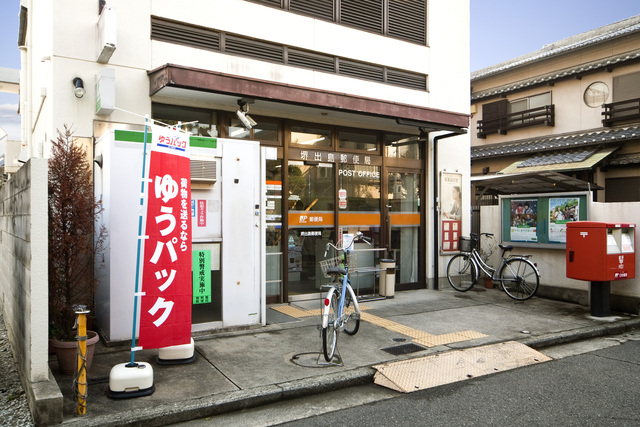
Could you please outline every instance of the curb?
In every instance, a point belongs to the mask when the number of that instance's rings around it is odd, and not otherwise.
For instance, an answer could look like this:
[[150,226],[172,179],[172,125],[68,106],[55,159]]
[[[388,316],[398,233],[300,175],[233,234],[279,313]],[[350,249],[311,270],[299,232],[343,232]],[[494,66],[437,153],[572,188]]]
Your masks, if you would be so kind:
[[634,329],[640,328],[640,317],[612,323],[586,327],[552,334],[548,334],[537,337],[532,337],[521,340],[519,342],[535,349],[573,342],[591,338],[609,335],[615,335],[627,332]]
[[218,415],[261,406],[301,397],[309,396],[365,384],[372,383],[375,369],[368,367],[362,367],[325,375],[247,389],[192,400],[161,404],[146,408],[142,407],[138,409],[111,415],[103,415],[91,417],[78,417],[65,421],[63,425],[102,426],[159,426]]
[[[159,426],[218,415],[261,406],[291,399],[314,395],[365,384],[373,383],[376,371],[371,365],[338,372],[270,385],[268,385],[190,400],[162,404],[147,408],[141,408],[116,414],[77,418],[65,421],[63,425],[102,426]],[[568,331],[527,338],[518,342],[536,349],[597,337],[620,334],[640,328],[640,317],[612,323],[575,329]]]

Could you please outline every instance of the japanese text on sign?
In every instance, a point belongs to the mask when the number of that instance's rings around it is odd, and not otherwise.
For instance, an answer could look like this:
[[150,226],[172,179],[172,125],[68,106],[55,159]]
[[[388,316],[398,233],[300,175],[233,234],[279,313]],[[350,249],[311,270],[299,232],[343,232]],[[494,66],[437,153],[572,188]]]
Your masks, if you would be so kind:
[[211,302],[211,250],[200,250],[198,251],[193,251],[193,304],[202,304]]
[[[156,126],[153,131],[153,144],[150,156],[147,198],[146,238],[145,245],[142,284],[144,294],[141,300],[140,339],[139,344],[144,348],[157,348],[188,343],[190,339],[191,319],[191,257],[190,176],[189,158],[183,153],[178,153],[173,147],[188,147],[188,135]],[[167,149],[167,143],[171,144],[173,148]]]

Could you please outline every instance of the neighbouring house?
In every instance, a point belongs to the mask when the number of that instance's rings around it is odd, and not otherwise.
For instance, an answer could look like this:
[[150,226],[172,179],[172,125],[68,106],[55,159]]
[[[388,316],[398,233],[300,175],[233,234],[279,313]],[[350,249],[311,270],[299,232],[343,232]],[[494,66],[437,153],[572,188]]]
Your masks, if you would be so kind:
[[[588,304],[591,293],[586,283],[567,278],[565,272],[566,222],[580,220],[592,220],[616,224],[638,224],[640,201],[640,15],[549,44],[534,52],[471,73],[471,187],[473,211],[473,231],[494,232],[502,242],[511,243],[517,252],[533,254],[542,274],[540,295]],[[611,304],[616,310],[637,313],[640,306],[640,280],[618,280],[611,288]],[[635,229],[626,227],[624,239],[633,241]],[[633,266],[621,262],[625,257],[622,251],[619,264],[625,272]],[[527,202],[532,213],[524,214]]]
[[[549,44],[535,52],[471,73],[471,170],[477,194],[507,194],[514,192],[566,191],[575,188],[594,188],[594,201],[605,202],[640,201],[640,15]],[[514,179],[518,182],[513,186],[509,183]]]

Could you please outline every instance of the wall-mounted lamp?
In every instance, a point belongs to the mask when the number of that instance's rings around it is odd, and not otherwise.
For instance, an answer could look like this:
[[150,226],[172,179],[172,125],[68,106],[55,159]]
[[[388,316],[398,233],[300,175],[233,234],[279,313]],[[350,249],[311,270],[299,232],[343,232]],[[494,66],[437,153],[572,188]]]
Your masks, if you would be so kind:
[[257,122],[251,118],[248,114],[249,110],[249,104],[253,104],[255,101],[249,98],[243,98],[237,101],[237,102],[240,107],[236,112],[238,118],[242,123],[244,127],[248,130],[252,129],[253,127],[257,125]]
[[74,94],[77,98],[81,98],[85,95],[86,91],[84,87],[84,84],[82,79],[78,77],[77,77],[73,79],[74,90]]

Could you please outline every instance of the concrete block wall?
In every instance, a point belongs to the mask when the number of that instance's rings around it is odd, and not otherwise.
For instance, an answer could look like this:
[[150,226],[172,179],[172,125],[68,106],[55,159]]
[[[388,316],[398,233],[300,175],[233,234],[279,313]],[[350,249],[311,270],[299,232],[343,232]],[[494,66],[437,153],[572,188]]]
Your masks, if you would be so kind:
[[47,159],[32,158],[18,170],[0,191],[0,296],[0,303],[9,339],[34,420],[37,425],[55,424],[62,421],[62,396],[48,365],[48,276]]

